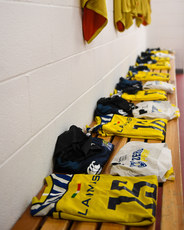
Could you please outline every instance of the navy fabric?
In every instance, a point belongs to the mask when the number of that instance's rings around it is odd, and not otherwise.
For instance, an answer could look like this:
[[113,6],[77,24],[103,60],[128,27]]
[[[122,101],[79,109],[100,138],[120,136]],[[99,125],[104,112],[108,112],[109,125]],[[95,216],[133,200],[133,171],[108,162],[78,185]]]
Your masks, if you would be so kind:
[[[76,126],[72,125],[69,130],[63,133],[58,137],[55,148],[53,159],[54,168],[54,172],[61,173],[89,173],[89,166],[93,168],[93,166],[98,166],[97,174],[99,173],[108,159],[112,151],[113,151],[114,145],[103,140],[99,138],[95,138],[90,135],[89,136],[82,132],[82,130]],[[96,173],[91,172],[94,174]]]
[[121,77],[118,84],[116,85],[116,89],[129,94],[135,94],[140,90],[142,90],[142,82],[140,81],[132,80],[128,80],[124,78]]
[[150,69],[146,66],[130,66],[129,69],[129,71],[137,72],[140,71],[150,71]]
[[136,60],[137,63],[140,64],[147,64],[145,63],[153,64],[157,63],[157,61],[152,59],[151,57],[142,57],[138,56]]
[[125,116],[132,115],[132,111],[135,107],[135,105],[133,103],[129,103],[128,101],[124,99],[119,96],[115,95],[115,96],[104,98],[104,97],[99,99],[97,102],[97,106],[94,113],[94,117],[97,116],[103,116],[107,114],[117,114]]
[[156,56],[152,53],[146,52],[141,52],[141,57],[145,57],[143,58],[148,57],[154,57]]
[[160,51],[160,50],[159,46],[158,48],[150,48],[146,49],[146,52],[156,51]]
[[131,80],[131,79],[134,75],[138,74],[139,71],[149,72],[150,70],[147,66],[143,65],[138,65],[140,66],[130,66],[129,69],[127,76],[127,79],[130,80]]

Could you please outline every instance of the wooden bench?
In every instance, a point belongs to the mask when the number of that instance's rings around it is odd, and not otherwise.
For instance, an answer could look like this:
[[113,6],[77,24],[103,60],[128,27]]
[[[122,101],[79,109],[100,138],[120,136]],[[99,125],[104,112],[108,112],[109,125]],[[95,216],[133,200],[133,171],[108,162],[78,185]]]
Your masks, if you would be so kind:
[[[50,217],[32,217],[30,214],[30,205],[15,224],[12,229],[15,230],[34,230],[38,229],[47,230],[159,230],[157,229],[166,230],[180,230],[184,229],[184,217],[183,213],[184,209],[183,201],[182,180],[180,160],[179,138],[178,127],[178,119],[175,119],[168,122],[167,126],[165,142],[169,145],[168,146],[172,151],[172,156],[173,164],[175,175],[175,182],[168,181],[163,184],[160,184],[158,188],[157,203],[156,222],[150,226],[142,227],[138,227],[124,226],[119,224],[111,223],[82,222],[63,220],[54,219]],[[158,143],[161,141],[153,140],[134,139],[124,138],[115,136],[113,137],[109,137],[103,138],[112,143],[116,146],[115,147],[113,152],[104,168],[102,173],[109,174],[109,169],[110,163],[113,158],[120,148],[129,141],[146,141],[150,143]],[[171,61],[172,67],[170,71],[170,83],[176,85],[175,68],[175,64],[173,60]],[[177,105],[177,97],[175,92],[174,94],[168,95],[168,100],[172,103]],[[37,196],[40,197],[43,191],[44,187],[43,187]]]

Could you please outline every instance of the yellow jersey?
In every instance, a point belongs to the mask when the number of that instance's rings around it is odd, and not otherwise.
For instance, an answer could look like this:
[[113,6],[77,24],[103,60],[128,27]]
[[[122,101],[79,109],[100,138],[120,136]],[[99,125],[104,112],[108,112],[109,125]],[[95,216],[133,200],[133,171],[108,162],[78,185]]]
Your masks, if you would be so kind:
[[101,116],[97,116],[96,115],[95,120],[97,124],[91,128],[87,128],[88,133],[89,132],[96,132],[102,136],[115,136],[113,135],[132,138],[153,139],[155,139],[164,140],[166,132],[166,129],[167,119],[158,118],[154,119],[147,119],[149,120],[130,117],[125,117],[121,115],[113,114],[108,114],[110,115]]
[[155,221],[156,201],[156,196],[158,183],[155,175],[151,176],[133,177],[126,177],[107,175],[103,174],[99,175],[79,174],[72,175],[56,174],[52,174],[46,178],[47,186],[40,199],[34,197],[32,201],[31,214],[35,216],[50,215],[55,218],[67,219],[80,221],[101,222],[113,222],[121,224],[138,226],[151,224]]

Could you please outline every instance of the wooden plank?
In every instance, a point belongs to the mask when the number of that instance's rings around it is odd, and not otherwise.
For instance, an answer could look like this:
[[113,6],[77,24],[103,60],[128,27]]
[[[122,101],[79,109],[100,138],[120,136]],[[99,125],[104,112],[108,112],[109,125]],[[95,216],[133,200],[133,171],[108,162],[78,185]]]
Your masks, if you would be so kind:
[[170,78],[169,82],[175,85],[176,85],[176,79],[175,70],[176,72],[175,67],[175,63],[173,59],[170,61],[172,67],[170,71],[169,70]]
[[48,217],[46,221],[43,225],[41,229],[42,230],[67,230],[70,224],[70,221],[69,220],[55,219],[51,217]]
[[98,229],[98,227],[100,223],[94,222],[81,222],[75,221],[72,226],[70,230],[94,230]]
[[25,211],[15,224],[12,229],[13,230],[22,230],[20,229],[29,230],[33,230],[38,229],[44,219],[44,217],[32,217],[30,213],[31,204]]
[[148,226],[138,227],[132,227],[127,230],[151,230],[155,229],[155,223],[153,224]]
[[[18,220],[13,227],[12,230],[18,230],[22,229],[29,230],[33,230],[38,229],[47,218],[48,217],[33,217],[30,213],[31,203],[28,207]],[[43,186],[37,195],[38,198],[40,198],[45,188],[45,186]]]
[[[184,205],[183,201],[182,180],[180,160],[179,138],[178,119],[174,119],[174,120],[169,121],[167,125],[166,138],[166,142],[171,150],[172,152],[172,156],[173,166],[175,174],[175,180],[174,182],[170,181],[165,182],[163,186],[162,216],[161,227],[162,230],[179,229],[183,229],[184,227]],[[170,74],[171,76],[170,81],[172,84],[176,84],[175,69],[174,62],[173,60],[171,61],[172,65],[172,69],[170,70]],[[177,105],[177,101],[176,92],[168,97],[169,101],[174,104]]]
[[182,182],[181,175],[180,157],[179,146],[178,124],[178,120],[174,120],[170,121],[167,126],[166,138],[166,142],[171,150],[172,152],[172,157],[173,165],[175,176],[175,180],[174,182],[170,181],[165,182],[163,186],[163,201],[162,214],[162,218],[161,229],[167,230],[168,229],[182,229],[182,225],[184,228],[184,222],[183,211],[184,213],[183,202]]
[[131,138],[130,141],[135,141],[144,142],[144,139],[138,138]]
[[126,230],[126,226],[114,223],[103,223],[101,226],[100,230]]

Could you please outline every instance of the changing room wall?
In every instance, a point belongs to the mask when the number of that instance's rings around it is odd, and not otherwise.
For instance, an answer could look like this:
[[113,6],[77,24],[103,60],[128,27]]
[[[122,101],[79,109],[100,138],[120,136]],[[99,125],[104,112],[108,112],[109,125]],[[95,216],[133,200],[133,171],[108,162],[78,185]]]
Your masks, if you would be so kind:
[[158,47],[175,50],[176,56],[176,68],[179,69],[184,69],[184,1],[182,0],[153,0],[151,1],[152,9],[152,21],[151,25],[147,28],[148,35],[147,39],[148,43],[148,47]]
[[91,44],[86,44],[83,39],[81,23],[81,15],[80,0],[0,0],[0,109],[0,124],[1,128],[0,139],[0,182],[1,186],[0,193],[0,230],[10,229],[37,193],[43,184],[43,179],[52,171],[52,158],[57,136],[66,130],[73,124],[83,128],[92,121],[94,108],[98,99],[104,96],[108,96],[121,76],[127,73],[129,65],[135,64],[136,55],[146,48],[146,27],[139,27],[133,26],[123,33],[115,31],[113,20],[113,1],[107,1],[108,17],[108,24],[105,28]]

